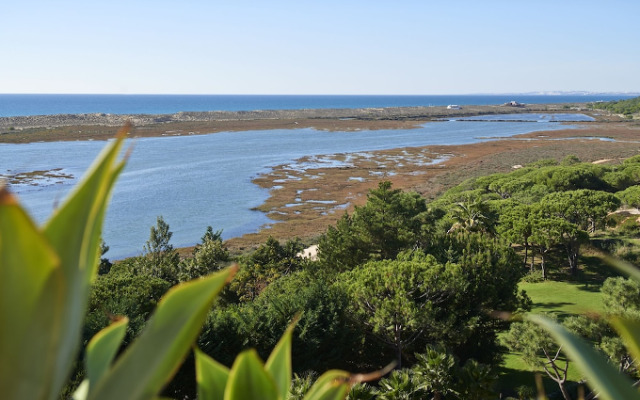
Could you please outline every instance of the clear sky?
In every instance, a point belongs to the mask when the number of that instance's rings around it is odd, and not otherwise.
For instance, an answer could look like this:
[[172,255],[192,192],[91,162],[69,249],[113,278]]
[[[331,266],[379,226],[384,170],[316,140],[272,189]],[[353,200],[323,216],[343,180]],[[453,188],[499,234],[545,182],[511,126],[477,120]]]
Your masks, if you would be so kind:
[[453,94],[555,91],[640,92],[640,0],[471,1],[461,0],[416,1],[336,0],[309,1],[179,0],[5,0],[0,7],[0,93],[163,93],[186,94]]

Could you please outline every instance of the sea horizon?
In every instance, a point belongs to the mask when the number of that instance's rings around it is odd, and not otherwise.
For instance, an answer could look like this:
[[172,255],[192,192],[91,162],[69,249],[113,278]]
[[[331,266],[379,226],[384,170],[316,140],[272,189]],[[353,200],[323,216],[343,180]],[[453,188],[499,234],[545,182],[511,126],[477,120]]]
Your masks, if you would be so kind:
[[431,95],[332,95],[328,94],[310,95],[291,94],[247,95],[221,94],[214,95],[186,94],[0,94],[0,117],[11,117],[64,114],[170,114],[182,112],[229,111],[281,110],[310,109],[414,107],[445,106],[450,104],[465,105],[494,105],[515,101],[526,104],[580,103],[618,100],[636,97],[636,93],[549,92],[548,92],[526,93]]

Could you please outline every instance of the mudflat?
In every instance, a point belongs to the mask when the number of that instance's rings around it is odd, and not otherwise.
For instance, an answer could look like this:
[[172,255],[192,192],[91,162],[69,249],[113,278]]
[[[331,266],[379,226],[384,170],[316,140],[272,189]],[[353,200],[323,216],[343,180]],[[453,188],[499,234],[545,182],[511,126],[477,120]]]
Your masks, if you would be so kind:
[[[267,213],[274,223],[258,232],[229,240],[228,244],[233,250],[244,251],[254,248],[271,236],[282,240],[297,237],[310,244],[345,212],[352,212],[354,207],[365,203],[368,190],[376,187],[381,180],[390,180],[395,188],[417,191],[429,201],[435,198],[443,192],[467,179],[497,172],[508,172],[539,159],[554,159],[559,161],[568,155],[576,155],[582,162],[607,163],[617,163],[626,158],[640,154],[640,122],[596,122],[592,123],[571,123],[580,128],[528,134],[468,145],[433,146],[395,149],[369,152],[367,156],[351,158],[352,168],[329,168],[309,169],[292,176],[292,171],[284,166],[276,167],[269,173],[256,178],[254,182],[265,188],[271,188],[270,198],[258,208]],[[429,160],[442,160],[430,165]],[[294,179],[283,180],[285,174]]]

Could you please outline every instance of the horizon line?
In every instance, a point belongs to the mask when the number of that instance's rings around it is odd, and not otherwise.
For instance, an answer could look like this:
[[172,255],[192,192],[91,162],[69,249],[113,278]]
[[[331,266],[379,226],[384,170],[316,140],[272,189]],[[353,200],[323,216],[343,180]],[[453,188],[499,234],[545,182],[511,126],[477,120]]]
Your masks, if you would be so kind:
[[151,96],[155,95],[162,96],[405,96],[409,97],[428,96],[485,96],[522,95],[539,96],[584,95],[640,95],[640,91],[558,91],[550,90],[548,91],[508,92],[487,92],[465,93],[447,93],[425,94],[360,94],[356,93],[344,94],[336,94],[326,93],[322,94],[314,93],[299,93],[295,94],[279,93],[103,93],[90,93],[84,92],[62,93],[44,92],[38,93],[34,92],[20,93],[0,93],[0,95],[94,95],[135,96]]

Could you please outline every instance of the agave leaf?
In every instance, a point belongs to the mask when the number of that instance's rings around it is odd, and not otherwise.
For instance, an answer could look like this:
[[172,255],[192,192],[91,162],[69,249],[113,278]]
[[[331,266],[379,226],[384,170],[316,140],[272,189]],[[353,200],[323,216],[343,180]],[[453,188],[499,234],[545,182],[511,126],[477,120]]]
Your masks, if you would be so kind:
[[72,396],[72,400],[86,400],[88,396],[89,390],[89,386],[90,384],[88,379],[84,379],[74,392]]
[[110,371],[91,388],[89,399],[132,399],[148,399],[157,396],[164,385],[173,376],[198,334],[214,299],[234,272],[235,268],[230,268],[207,277],[178,285],[173,288],[163,297],[142,333],[116,361]]
[[636,360],[640,360],[640,321],[636,320],[613,317],[610,322],[623,340],[624,344]]
[[86,368],[89,384],[98,382],[109,368],[119,348],[126,333],[126,329],[129,321],[126,317],[120,319],[103,329],[94,336],[86,347]]
[[640,270],[632,264],[622,260],[614,258],[610,256],[605,256],[604,261],[615,268],[622,272],[626,274],[632,279],[640,283]]
[[227,367],[219,363],[198,349],[194,348],[196,368],[197,394],[198,400],[218,400],[223,398],[230,371]]
[[278,395],[276,385],[271,376],[265,371],[264,366],[257,353],[254,349],[250,349],[243,352],[237,357],[231,370],[225,391],[224,400],[243,400],[247,399],[278,400]]
[[120,131],[117,139],[109,143],[90,168],[82,181],[43,227],[43,232],[61,260],[61,270],[67,287],[64,294],[64,312],[61,319],[62,332],[57,352],[54,380],[49,398],[54,400],[65,381],[75,356],[80,339],[81,329],[88,299],[90,283],[96,272],[99,255],[100,234],[108,200],[115,181],[125,163],[116,161],[128,129],[128,125]]
[[305,395],[304,400],[344,400],[350,389],[350,374],[347,372],[339,370],[330,370],[321,375],[310,389],[309,392]]
[[17,199],[4,187],[0,187],[0,361],[0,384],[3,398],[26,399],[45,399],[50,393],[55,366],[54,358],[61,333],[60,321],[63,311],[63,295],[65,287],[60,267],[60,261],[46,239],[38,230],[26,213],[19,205]]
[[281,400],[286,400],[291,384],[292,369],[291,354],[292,338],[293,330],[295,326],[295,321],[287,329],[270,355],[265,365],[265,369],[275,381],[279,396],[277,397]]
[[624,399],[629,400],[636,399],[640,399],[640,395],[636,390],[632,388],[633,382],[627,377],[617,371],[607,360],[603,355],[598,352],[582,339],[572,334],[562,327],[550,319],[537,315],[530,315],[526,317],[533,322],[538,324],[551,333],[552,336],[563,346],[563,350],[578,366],[588,379],[589,385],[599,393],[599,398],[607,400],[615,400]]

